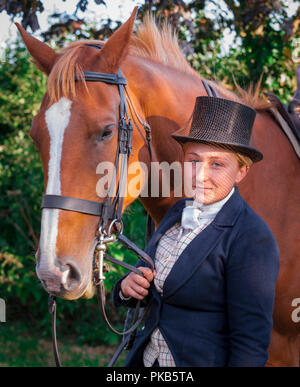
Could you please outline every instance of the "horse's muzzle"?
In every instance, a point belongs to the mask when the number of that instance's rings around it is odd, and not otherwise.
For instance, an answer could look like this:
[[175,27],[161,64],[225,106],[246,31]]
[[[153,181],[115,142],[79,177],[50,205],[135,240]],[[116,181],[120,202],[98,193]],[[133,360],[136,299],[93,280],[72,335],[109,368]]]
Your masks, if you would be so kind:
[[79,289],[82,281],[82,276],[77,264],[73,261],[69,260],[64,260],[62,264],[56,260],[53,264],[49,266],[40,264],[41,261],[37,264],[36,269],[37,275],[44,287],[47,292],[51,294],[59,297],[63,297],[67,294],[71,294],[75,291]]

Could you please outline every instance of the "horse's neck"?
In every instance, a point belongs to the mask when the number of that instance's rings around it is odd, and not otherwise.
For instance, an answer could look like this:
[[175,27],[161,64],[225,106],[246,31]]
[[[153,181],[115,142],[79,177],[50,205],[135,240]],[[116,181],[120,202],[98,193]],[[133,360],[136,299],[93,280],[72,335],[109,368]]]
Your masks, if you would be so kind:
[[[175,161],[182,161],[183,152],[181,147],[171,136],[171,134],[185,125],[191,117],[196,97],[200,95],[206,95],[204,87],[199,76],[185,73],[172,69],[160,64],[148,61],[144,59],[131,57],[127,62],[124,68],[130,89],[139,105],[142,110],[142,114],[151,127],[151,132],[152,138],[151,145],[153,156],[152,161],[160,163],[164,161],[170,164]],[[140,198],[145,208],[149,212],[156,223],[160,222],[165,213],[180,197],[174,197],[174,194],[171,183],[171,190],[170,197]],[[148,160],[143,160],[141,155],[140,160],[149,164],[148,156],[145,151],[145,156]]]
[[[143,113],[146,120],[151,125],[153,141],[153,146],[156,157],[156,161],[168,161],[168,159],[174,157],[174,151],[170,157],[170,147],[161,141],[164,137],[170,140],[170,134],[183,126],[188,120],[192,113],[196,96],[200,95],[205,93],[200,77],[196,75],[186,74],[157,63],[151,62],[138,58],[138,66],[135,66],[135,71],[131,73],[129,81],[130,86],[143,109]],[[176,144],[173,139],[171,143]]]

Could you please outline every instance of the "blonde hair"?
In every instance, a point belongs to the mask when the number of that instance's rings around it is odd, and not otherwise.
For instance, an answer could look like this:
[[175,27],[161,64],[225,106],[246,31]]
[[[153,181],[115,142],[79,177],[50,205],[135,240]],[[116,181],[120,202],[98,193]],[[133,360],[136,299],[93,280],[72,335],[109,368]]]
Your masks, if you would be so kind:
[[[242,168],[243,166],[247,166],[250,168],[253,164],[253,162],[250,157],[247,156],[238,152],[228,145],[225,144],[211,143],[214,147],[219,148],[232,153],[236,158],[238,162],[239,168]],[[184,145],[188,143],[189,143],[189,141],[185,143],[180,143],[183,148],[183,152],[184,150]]]
[[244,166],[244,165],[250,167],[253,165],[253,161],[247,156],[243,155],[239,153],[233,152],[235,155],[238,161],[239,166],[240,168]]
[[215,146],[230,152],[235,155],[236,158],[238,162],[239,168],[246,166],[251,167],[253,164],[253,162],[250,157],[246,156],[247,155],[242,154],[235,150],[231,147],[225,144],[214,144],[214,146]]

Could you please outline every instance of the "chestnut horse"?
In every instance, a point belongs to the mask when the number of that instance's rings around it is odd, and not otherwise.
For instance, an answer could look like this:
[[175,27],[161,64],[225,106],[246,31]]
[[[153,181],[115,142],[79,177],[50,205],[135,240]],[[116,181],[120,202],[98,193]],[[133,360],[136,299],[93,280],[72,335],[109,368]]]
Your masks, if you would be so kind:
[[[120,96],[116,86],[98,82],[74,82],[75,72],[79,78],[83,71],[96,71],[116,74],[120,68],[127,81],[127,89],[136,111],[140,118],[151,125],[153,161],[171,163],[182,160],[182,148],[171,137],[171,133],[184,126],[191,116],[196,96],[207,95],[199,76],[189,65],[180,51],[176,37],[167,27],[160,31],[152,19],[148,17],[137,30],[137,34],[132,33],[136,9],[131,16],[106,42],[92,41],[75,42],[58,53],[48,46],[31,36],[18,26],[27,48],[39,69],[49,76],[47,90],[42,101],[40,109],[33,121],[30,134],[40,152],[44,173],[45,193],[68,196],[99,201],[95,188],[99,179],[95,169],[100,161],[113,161],[116,154]],[[264,159],[252,167],[246,178],[239,186],[241,195],[271,228],[277,240],[281,254],[281,265],[276,292],[274,315],[274,326],[271,337],[268,366],[299,366],[300,324],[292,315],[297,305],[295,299],[300,297],[300,246],[299,231],[300,199],[300,164],[289,142],[267,110],[267,104],[258,98],[257,93],[248,92],[240,97],[226,90],[222,85],[211,82],[218,91],[221,97],[243,102],[257,109],[257,115],[253,131],[254,144],[264,153]],[[36,254],[38,276],[47,291],[69,300],[81,297],[92,297],[92,262],[95,243],[95,232],[99,219],[93,216],[65,210],[42,209],[40,244]],[[142,203],[157,225],[165,213],[179,198],[175,196],[173,188],[169,197],[141,197]],[[141,133],[143,127],[138,123],[140,131],[135,127],[133,133],[133,153],[128,164],[144,162],[150,169],[150,160],[147,145]],[[138,193],[124,198],[123,210],[140,195]],[[102,50],[95,48],[92,44],[101,44]]]

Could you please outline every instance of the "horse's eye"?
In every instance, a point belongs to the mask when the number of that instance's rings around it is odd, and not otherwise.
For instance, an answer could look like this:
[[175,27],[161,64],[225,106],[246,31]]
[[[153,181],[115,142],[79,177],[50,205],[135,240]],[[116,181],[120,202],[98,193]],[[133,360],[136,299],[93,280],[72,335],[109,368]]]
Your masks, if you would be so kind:
[[105,127],[101,134],[99,135],[97,141],[100,142],[104,140],[106,140],[110,138],[113,134],[113,129],[112,131],[113,125],[107,125],[109,126]]
[[103,138],[106,139],[110,137],[111,137],[111,136],[113,132],[111,129],[106,129],[108,130],[105,130],[103,134]]

